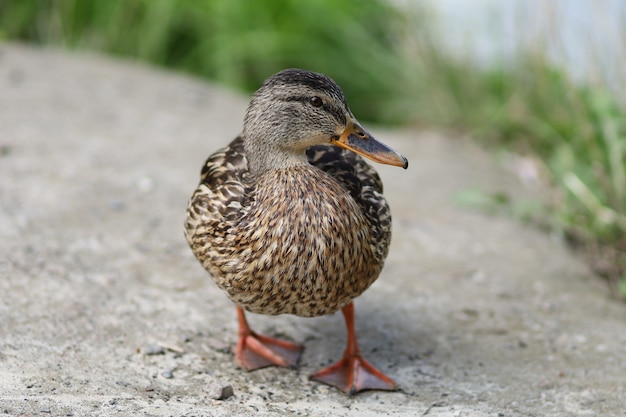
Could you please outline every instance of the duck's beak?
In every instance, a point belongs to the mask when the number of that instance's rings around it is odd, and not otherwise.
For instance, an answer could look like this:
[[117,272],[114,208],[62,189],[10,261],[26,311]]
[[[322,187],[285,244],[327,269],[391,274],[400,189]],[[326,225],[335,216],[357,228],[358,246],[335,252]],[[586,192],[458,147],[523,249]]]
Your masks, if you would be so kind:
[[379,163],[402,167],[405,169],[408,167],[408,160],[403,156],[390,147],[379,141],[366,131],[359,123],[350,118],[344,131],[339,135],[331,139],[331,143],[338,146],[352,151],[362,156]]
[[348,123],[344,131],[339,135],[332,138],[330,142],[334,145],[344,148],[379,163],[401,167],[405,169],[409,166],[409,161],[403,156],[388,146],[379,141],[366,130],[354,119],[348,119]]

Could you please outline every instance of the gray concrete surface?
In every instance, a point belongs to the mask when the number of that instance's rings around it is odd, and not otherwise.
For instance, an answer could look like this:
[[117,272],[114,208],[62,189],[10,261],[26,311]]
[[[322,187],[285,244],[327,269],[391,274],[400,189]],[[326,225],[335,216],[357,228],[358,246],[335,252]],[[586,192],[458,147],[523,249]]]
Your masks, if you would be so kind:
[[[229,415],[296,416],[618,416],[626,414],[626,305],[612,300],[601,282],[561,242],[509,219],[484,215],[450,203],[454,193],[469,187],[529,196],[514,175],[496,163],[492,157],[466,141],[418,131],[373,131],[409,158],[410,170],[379,167],[394,214],[394,239],[386,267],[379,281],[356,303],[358,336],[369,359],[397,381],[402,389],[393,393],[369,392],[353,397],[308,380],[306,375],[340,357],[345,337],[341,315],[311,319],[253,316],[250,321],[258,331],[283,336],[307,345],[299,370],[269,368],[250,373],[235,368],[231,351],[236,335],[235,310],[196,262],[183,239],[182,226],[186,201],[195,186],[203,158],[238,134],[247,98],[187,77],[104,58],[0,45],[0,416],[225,416]],[[213,399],[229,384],[235,393],[224,400]]]

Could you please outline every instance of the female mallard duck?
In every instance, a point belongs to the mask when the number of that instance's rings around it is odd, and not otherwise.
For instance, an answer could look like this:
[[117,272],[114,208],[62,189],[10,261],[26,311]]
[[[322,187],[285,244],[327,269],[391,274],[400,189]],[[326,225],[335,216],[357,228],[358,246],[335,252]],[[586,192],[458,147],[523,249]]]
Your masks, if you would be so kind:
[[312,379],[335,386],[350,394],[367,389],[394,390],[395,383],[361,357],[355,334],[353,300],[369,287],[380,274],[390,241],[391,219],[388,205],[382,195],[382,182],[375,171],[357,153],[378,162],[407,168],[408,162],[404,157],[371,136],[357,121],[349,109],[342,91],[334,81],[324,75],[297,69],[288,69],[271,76],[253,96],[245,115],[242,135],[209,157],[202,169],[200,183],[189,202],[185,226],[187,240],[193,252],[218,285],[238,307],[239,337],[235,352],[236,363],[250,370],[270,365],[296,366],[302,347],[289,342],[260,335],[250,329],[243,310],[272,315],[287,313],[307,317],[329,314],[342,309],[347,327],[348,343],[341,361],[312,375]]

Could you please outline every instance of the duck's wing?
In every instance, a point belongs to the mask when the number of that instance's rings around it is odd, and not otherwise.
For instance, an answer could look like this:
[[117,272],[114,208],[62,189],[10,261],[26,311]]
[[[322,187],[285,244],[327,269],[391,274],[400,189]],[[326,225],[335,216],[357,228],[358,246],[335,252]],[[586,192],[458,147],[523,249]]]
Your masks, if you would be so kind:
[[329,174],[341,183],[350,193],[362,210],[372,230],[372,236],[382,254],[386,256],[391,234],[391,216],[389,207],[383,195],[383,184],[376,170],[361,157],[353,152],[334,146],[321,145],[310,147],[307,151],[307,156],[310,163]]
[[249,175],[247,159],[244,152],[242,138],[238,137],[227,146],[217,151],[208,158],[202,168],[200,182],[197,188],[189,201],[185,226],[187,239],[194,250],[194,245],[207,240],[207,236],[211,236],[211,239],[218,239],[236,220],[240,218],[245,207],[245,201],[251,196],[246,182]]

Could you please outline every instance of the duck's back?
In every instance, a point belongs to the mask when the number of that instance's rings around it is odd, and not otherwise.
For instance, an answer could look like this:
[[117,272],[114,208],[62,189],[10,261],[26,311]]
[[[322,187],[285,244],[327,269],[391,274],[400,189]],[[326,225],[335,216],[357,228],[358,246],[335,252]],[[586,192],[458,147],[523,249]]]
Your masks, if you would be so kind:
[[389,244],[391,225],[389,209],[382,195],[382,185],[375,171],[355,154],[333,147],[319,146],[308,149],[307,155],[311,164],[271,171],[255,178],[250,176],[241,138],[237,138],[227,147],[210,156],[202,170],[201,181],[189,204],[186,226],[186,236],[196,256],[235,303],[250,311],[267,314],[289,313],[304,316],[314,316],[331,313],[341,308],[368,288],[380,274]]

